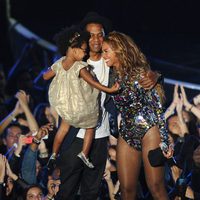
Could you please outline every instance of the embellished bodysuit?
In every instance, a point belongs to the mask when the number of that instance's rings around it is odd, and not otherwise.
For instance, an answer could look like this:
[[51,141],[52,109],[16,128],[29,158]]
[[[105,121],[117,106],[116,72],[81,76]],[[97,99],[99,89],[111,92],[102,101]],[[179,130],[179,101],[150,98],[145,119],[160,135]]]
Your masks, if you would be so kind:
[[120,128],[119,132],[121,137],[131,146],[138,150],[142,149],[141,141],[147,131],[153,126],[157,125],[159,129],[161,138],[161,142],[168,144],[168,135],[164,115],[163,109],[160,97],[155,89],[153,89],[146,91],[139,85],[138,81],[132,81],[132,83],[126,75],[122,81],[120,78],[116,78],[116,80],[120,85],[120,89],[119,93],[113,96],[114,102],[117,108],[121,115],[121,119]]

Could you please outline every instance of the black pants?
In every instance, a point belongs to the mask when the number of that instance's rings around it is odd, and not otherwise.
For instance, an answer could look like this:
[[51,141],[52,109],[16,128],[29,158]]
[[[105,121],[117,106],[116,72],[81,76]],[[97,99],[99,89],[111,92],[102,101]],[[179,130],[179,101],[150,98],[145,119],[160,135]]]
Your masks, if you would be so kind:
[[90,161],[94,164],[95,168],[91,169],[86,166],[77,155],[82,149],[83,143],[83,139],[75,138],[71,145],[65,150],[60,154],[59,162],[59,167],[61,171],[61,182],[60,189],[56,197],[56,200],[74,200],[80,186],[81,199],[86,200],[93,200],[97,199],[100,185],[103,175],[107,158],[107,136],[106,138],[94,139],[90,153]]

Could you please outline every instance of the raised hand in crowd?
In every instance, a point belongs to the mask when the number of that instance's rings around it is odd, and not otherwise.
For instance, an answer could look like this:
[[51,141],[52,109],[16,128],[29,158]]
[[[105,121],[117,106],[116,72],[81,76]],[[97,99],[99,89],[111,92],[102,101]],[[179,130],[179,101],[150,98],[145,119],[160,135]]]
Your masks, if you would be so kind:
[[[16,181],[18,178],[18,176],[12,171],[8,162],[5,156],[4,156],[0,154],[0,199],[14,199],[12,195],[13,195],[13,191],[14,187],[13,181]],[[4,182],[6,186],[5,190],[3,190],[3,186]]]
[[200,94],[196,95],[193,99],[194,106],[195,104],[196,106],[200,104]]
[[19,101],[18,101],[15,106],[15,107],[11,113],[3,119],[0,123],[0,134],[3,133],[3,132],[10,123],[17,120],[16,118],[19,114],[23,113],[23,109],[22,109],[20,104]]
[[185,107],[186,110],[193,113],[199,120],[200,118],[200,109],[199,109],[194,105],[189,102],[186,95],[185,90],[183,86],[181,86],[181,94],[183,98],[183,103]]
[[52,123],[48,123],[48,124],[41,126],[39,130],[38,130],[36,135],[35,138],[39,140],[40,140],[44,137],[50,132],[48,131],[52,131],[54,129],[52,128],[53,124]]
[[1,154],[0,155],[0,183],[1,185],[4,181],[6,170],[6,162],[7,160],[5,156]]
[[188,100],[186,95],[185,90],[182,84],[180,87],[181,91],[181,95],[183,99],[183,103],[185,107],[185,108],[187,111],[191,111],[192,106],[193,106]]
[[60,187],[61,181],[59,180],[54,180],[53,177],[49,176],[49,179],[47,185],[48,193],[45,198],[45,200],[49,200],[53,199],[55,195],[56,195],[59,190],[59,185]]
[[174,114],[175,109],[177,104],[179,100],[178,88],[178,84],[177,83],[174,87],[173,99],[171,104],[170,105],[167,109],[165,113],[165,119],[166,119],[173,114]]
[[40,143],[38,147],[39,153],[39,157],[42,158],[48,158],[48,150],[45,143],[43,139],[42,140],[41,138]]
[[33,115],[30,109],[28,104],[29,102],[29,96],[24,92],[26,91],[21,90],[17,92],[15,96],[18,100],[25,114],[28,125],[30,130],[33,131],[37,131],[39,128],[34,116]]
[[14,173],[13,172],[11,169],[9,164],[7,160],[6,165],[6,172],[7,176],[11,178],[15,181],[18,179],[18,176]]
[[[29,184],[33,184],[37,183],[37,176],[36,169],[38,150],[39,146],[41,143],[42,138],[49,133],[50,130],[52,130],[52,124],[50,123],[39,128],[39,129],[34,137],[33,136],[32,142],[28,147],[25,152],[23,161],[22,162],[21,170],[22,178]],[[42,157],[45,155],[41,155],[39,155]],[[41,152],[39,153],[41,154]]]
[[189,131],[186,123],[185,122],[185,121],[183,117],[183,98],[181,94],[180,98],[178,98],[176,106],[177,115],[178,115],[180,129],[181,131],[179,137],[185,137],[183,136],[187,133],[189,133]]
[[5,178],[6,172],[6,161],[7,161],[5,156],[1,154],[0,155],[0,199],[4,199],[5,197],[5,191],[3,190]]
[[30,149],[31,147],[32,151],[35,151],[39,149],[40,151],[44,153],[44,151],[47,151],[46,148],[45,144],[43,143],[42,138],[49,134],[50,133],[48,132],[53,130],[53,125],[50,123],[47,124],[42,126],[41,126],[37,132],[35,132],[36,134],[35,136],[34,134],[33,141],[30,145]]
[[25,139],[29,136],[31,135],[29,134],[25,134],[27,135],[20,135],[19,137],[17,146],[14,152],[14,154],[18,157],[20,157],[20,154],[22,150],[23,146],[26,146],[26,142]]

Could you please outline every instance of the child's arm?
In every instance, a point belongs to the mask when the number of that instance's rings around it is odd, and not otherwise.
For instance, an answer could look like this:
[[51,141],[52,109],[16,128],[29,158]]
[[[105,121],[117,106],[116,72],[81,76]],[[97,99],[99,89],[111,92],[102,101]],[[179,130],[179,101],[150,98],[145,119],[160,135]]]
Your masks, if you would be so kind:
[[48,68],[47,71],[46,70],[43,74],[43,78],[44,80],[48,80],[51,79],[54,75],[55,77],[55,72],[50,68]]
[[82,68],[80,71],[80,77],[81,77],[89,84],[95,88],[108,93],[112,93],[117,92],[119,88],[119,84],[117,83],[116,83],[110,88],[105,86],[94,80],[92,76],[88,71],[86,68]]

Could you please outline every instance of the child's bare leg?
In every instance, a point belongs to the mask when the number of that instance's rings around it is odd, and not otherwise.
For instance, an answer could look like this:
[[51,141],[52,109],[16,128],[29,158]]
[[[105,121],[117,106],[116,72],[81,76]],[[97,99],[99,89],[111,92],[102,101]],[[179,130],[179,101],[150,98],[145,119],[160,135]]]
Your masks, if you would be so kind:
[[87,129],[86,130],[84,138],[83,147],[82,152],[84,153],[87,158],[91,147],[94,136],[94,128],[89,128]]
[[94,165],[89,161],[88,156],[92,143],[94,135],[94,128],[89,128],[85,130],[87,131],[86,132],[84,138],[82,152],[80,152],[77,156],[90,168],[94,168]]
[[64,138],[67,134],[69,130],[70,126],[68,123],[63,120],[62,121],[58,130],[55,137],[53,145],[52,153],[55,155],[57,155],[60,147],[64,139]]

